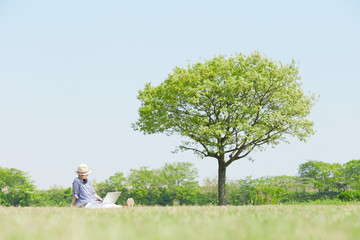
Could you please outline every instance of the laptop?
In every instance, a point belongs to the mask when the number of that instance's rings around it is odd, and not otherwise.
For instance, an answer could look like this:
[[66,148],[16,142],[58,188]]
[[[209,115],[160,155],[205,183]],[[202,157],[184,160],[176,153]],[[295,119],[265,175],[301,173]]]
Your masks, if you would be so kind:
[[122,192],[108,192],[105,197],[102,203],[105,204],[115,204],[119,197],[121,193]]

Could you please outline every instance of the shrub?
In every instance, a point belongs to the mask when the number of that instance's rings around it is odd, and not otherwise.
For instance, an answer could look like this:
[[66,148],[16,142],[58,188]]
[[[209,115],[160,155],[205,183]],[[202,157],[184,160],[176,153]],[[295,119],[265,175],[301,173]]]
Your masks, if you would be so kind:
[[340,200],[345,201],[360,201],[360,191],[358,190],[356,191],[345,191],[339,194],[338,197]]
[[71,202],[72,194],[71,188],[66,188],[66,189],[59,187],[54,186],[50,189],[46,190],[37,190],[32,194],[30,204],[32,206],[55,206],[59,207],[64,206],[69,206],[70,202]]
[[31,195],[35,188],[32,181],[27,173],[13,168],[4,168],[0,167],[0,205],[9,206],[29,206]]

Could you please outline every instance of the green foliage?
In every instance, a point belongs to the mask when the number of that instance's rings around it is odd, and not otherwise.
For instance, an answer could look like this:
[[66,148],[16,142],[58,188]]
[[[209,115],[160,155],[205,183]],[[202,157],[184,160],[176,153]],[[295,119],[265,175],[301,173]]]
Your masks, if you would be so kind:
[[128,189],[125,187],[126,181],[126,177],[124,177],[124,174],[120,172],[116,172],[113,176],[111,176],[103,182],[97,183],[94,180],[93,185],[98,195],[104,197],[108,192],[121,191],[122,193],[117,201],[117,204],[123,205],[128,197],[130,197]]
[[[314,96],[307,96],[302,92],[297,68],[294,62],[284,65],[273,61],[255,52],[247,57],[241,54],[237,54],[227,59],[222,55],[201,63],[197,63],[184,68],[176,67],[164,82],[155,88],[148,84],[140,91],[138,97],[142,104],[139,110],[140,119],[132,126],[137,130],[150,134],[160,132],[170,134],[177,133],[190,139],[194,142],[202,145],[202,149],[195,150],[204,156],[212,156],[225,153],[219,150],[219,139],[223,139],[222,150],[237,149],[242,143],[243,150],[264,144],[275,144],[284,139],[282,135],[287,133],[298,137],[303,140],[313,133],[312,127],[313,123],[306,119],[314,102]],[[187,147],[189,142],[186,142],[181,148],[188,150],[193,150]]]
[[247,177],[247,178],[229,182],[227,188],[227,198],[229,202],[229,204],[236,205],[246,205],[251,203],[251,192],[255,190],[253,183],[254,180],[249,177]]
[[166,163],[162,168],[156,169],[150,169],[147,167],[140,167],[140,169],[131,169],[126,179],[122,173],[118,173],[103,182],[94,184],[96,190],[100,195],[104,195],[109,191],[122,191],[121,198],[117,201],[124,202],[129,197],[133,197],[136,201],[137,205],[173,205],[174,201],[182,205],[197,204],[197,198],[200,193],[200,188],[198,182],[196,181],[198,170],[193,168],[193,164],[184,162],[180,162],[170,164]]
[[338,163],[333,163],[333,164],[317,161],[312,160],[307,162],[300,165],[299,168],[299,173],[300,177],[304,178],[311,179],[314,187],[315,188],[322,192],[329,191],[342,191],[346,188],[344,173],[344,169],[342,165]]
[[51,189],[45,190],[37,190],[32,194],[30,204],[32,206],[39,206],[46,207],[53,206],[62,207],[69,206],[70,203],[72,198],[72,192],[71,188],[66,188],[66,189],[58,187],[52,187]]
[[8,169],[8,168],[0,168],[0,204],[6,206],[28,206],[30,203],[31,195],[35,188],[33,182],[30,178],[27,173],[13,168]]
[[179,162],[171,164],[167,163],[161,168],[159,172],[159,176],[161,188],[166,189],[167,195],[169,195],[170,199],[177,200],[179,201],[179,204],[184,205],[195,204],[195,196],[199,194],[200,190],[199,185],[196,179],[198,176],[198,169],[193,168],[193,164],[185,162]]
[[209,179],[211,178],[205,178],[201,186],[201,191],[199,195],[198,193],[197,200],[197,204],[200,205],[216,205],[218,201],[217,188],[218,190],[217,178]]
[[250,204],[255,205],[278,204],[284,198],[284,194],[288,187],[288,183],[284,176],[279,177],[267,177],[255,179],[251,179],[251,177],[230,182],[229,187],[227,186],[228,191],[227,193],[230,204],[235,205],[245,205]]
[[250,204],[257,205],[275,204],[284,203],[311,203],[315,201],[332,201],[337,198],[339,192],[327,191],[329,192],[314,192],[312,188],[309,187],[309,183],[300,177],[284,176],[277,176],[275,177],[271,177],[252,179],[250,177],[230,182],[231,187],[227,187],[227,193],[229,201],[229,204],[236,205],[246,205]]
[[[227,190],[226,194],[228,200],[228,204],[233,205],[255,205],[278,204],[284,202],[286,194],[293,187],[294,183],[290,182],[296,177],[278,176],[280,177],[270,177],[254,179],[250,177],[243,179],[228,181],[226,188]],[[210,180],[211,179],[206,179],[202,186],[202,196],[214,196],[216,201],[216,190],[217,188],[216,179]],[[210,197],[207,199],[214,202]]]
[[138,170],[132,168],[127,178],[127,185],[130,190],[130,194],[136,196],[138,204],[145,205],[153,205],[157,204],[161,194],[160,187],[160,181],[158,175],[159,170],[151,170],[146,167],[142,167]]
[[352,189],[360,190],[360,159],[358,160],[352,160],[346,163],[344,167],[344,171],[345,177],[346,180],[348,185],[351,186]]
[[317,201],[326,201],[330,200],[331,201],[338,198],[339,193],[337,192],[330,192],[332,191],[326,192],[307,192],[303,191],[299,192],[293,191],[286,191],[284,194],[284,199],[280,202],[285,203],[291,203],[295,204],[302,203],[311,203]]
[[342,200],[343,201],[360,201],[360,191],[358,190],[355,190],[351,191],[345,191],[341,193],[338,195],[338,199]]
[[280,203],[280,202],[284,197],[284,193],[286,189],[286,186],[279,186],[285,184],[280,184],[276,178],[261,178],[256,181],[254,185],[254,190],[250,192],[251,203],[255,205],[276,204]]

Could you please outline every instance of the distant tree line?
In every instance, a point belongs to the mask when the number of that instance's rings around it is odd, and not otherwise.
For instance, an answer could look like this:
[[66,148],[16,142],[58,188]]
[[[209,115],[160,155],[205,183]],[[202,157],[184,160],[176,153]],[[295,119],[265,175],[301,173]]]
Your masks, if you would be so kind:
[[[298,176],[285,176],[265,177],[254,179],[248,177],[244,179],[227,181],[226,192],[229,205],[256,205],[286,203],[295,203],[338,198],[344,201],[360,201],[360,160],[353,160],[344,164],[334,163],[328,163],[312,160],[299,165]],[[218,187],[216,178],[212,179],[206,178],[201,185],[197,182],[198,171],[193,164],[185,162],[167,163],[159,169],[151,169],[144,167],[137,169],[131,169],[128,175],[118,172],[101,182],[92,181],[99,196],[105,196],[108,191],[122,191],[118,204],[123,204],[128,197],[133,197],[138,205],[158,205],[162,206],[185,205],[216,205],[218,201],[217,191]],[[72,195],[71,188],[53,187],[47,190],[37,190],[28,174],[13,168],[0,168],[0,205],[5,206],[69,206]]]

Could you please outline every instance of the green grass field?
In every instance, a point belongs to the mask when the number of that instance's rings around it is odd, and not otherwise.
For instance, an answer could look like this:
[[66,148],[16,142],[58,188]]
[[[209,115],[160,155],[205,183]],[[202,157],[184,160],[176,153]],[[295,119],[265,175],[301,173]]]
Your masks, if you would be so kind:
[[288,239],[338,239],[360,239],[360,206],[356,205],[308,206],[290,205],[288,206],[244,206],[236,207],[232,206],[224,207],[140,207],[119,209],[47,208],[30,208],[0,207],[0,239],[20,239],[24,240],[59,239],[69,240],[74,239],[107,239],[130,239],[134,240],[145,239],[188,239]]

